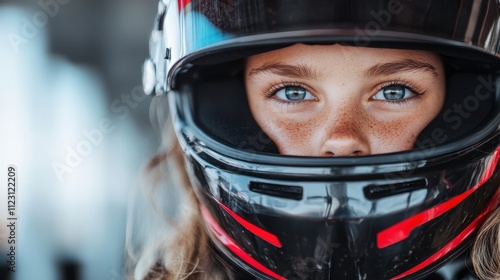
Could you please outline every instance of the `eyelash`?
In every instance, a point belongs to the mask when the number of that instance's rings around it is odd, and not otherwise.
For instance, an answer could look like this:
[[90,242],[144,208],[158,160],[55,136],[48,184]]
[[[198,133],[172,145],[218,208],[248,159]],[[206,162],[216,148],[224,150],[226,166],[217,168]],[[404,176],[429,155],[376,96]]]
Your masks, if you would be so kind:
[[[377,101],[386,102],[392,104],[396,104],[403,105],[414,100],[415,99],[419,99],[426,91],[417,85],[413,83],[406,82],[401,80],[393,80],[395,81],[386,82],[381,84],[377,86],[375,93],[372,97],[381,90],[387,87],[394,86],[402,86],[407,88],[414,93],[414,96],[406,99],[389,101],[387,100],[379,100]],[[281,83],[273,85],[267,90],[264,91],[264,95],[267,99],[271,99],[280,90],[287,87],[301,87],[310,92],[307,86],[299,82],[291,82],[281,81]],[[273,100],[286,105],[297,105],[302,102],[289,102],[284,100],[278,99]]]
[[272,85],[269,89],[264,91],[264,93],[265,97],[270,98],[275,95],[278,91],[287,87],[301,87],[307,90],[307,87],[301,83],[297,82],[289,82],[281,81],[281,83],[279,84]]
[[[277,94],[278,91],[283,89],[287,87],[299,87],[303,88],[308,91],[312,94],[308,87],[308,86],[305,85],[299,82],[291,82],[281,81],[281,83],[273,85],[267,90],[264,91],[264,95],[266,99],[270,99]],[[284,105],[291,106],[298,105],[305,101],[292,102],[279,99],[274,99],[273,101],[277,102]]]
[[395,81],[386,82],[379,85],[376,89],[375,94],[372,95],[372,98],[380,91],[384,89],[385,88],[392,86],[401,86],[405,87],[411,91],[414,95],[413,97],[407,98],[400,100],[395,100],[391,101],[387,100],[377,100],[379,101],[388,103],[393,104],[403,105],[420,98],[426,91],[417,85],[413,83],[406,82],[401,80],[393,80]]

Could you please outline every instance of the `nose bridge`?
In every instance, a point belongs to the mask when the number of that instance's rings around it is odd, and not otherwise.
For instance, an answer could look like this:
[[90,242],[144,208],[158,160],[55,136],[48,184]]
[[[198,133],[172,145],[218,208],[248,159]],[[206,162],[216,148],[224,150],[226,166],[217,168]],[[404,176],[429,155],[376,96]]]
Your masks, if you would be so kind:
[[338,136],[354,134],[359,134],[363,123],[366,123],[365,116],[360,104],[354,100],[349,100],[349,98],[344,99],[339,99],[335,100],[329,108],[325,112],[326,117],[325,122],[327,129],[327,133],[332,136]]
[[344,156],[365,155],[370,154],[369,142],[365,134],[365,131],[368,124],[364,113],[359,104],[351,104],[354,102],[340,102],[325,112],[327,116],[325,120],[324,139],[320,153],[324,156]]

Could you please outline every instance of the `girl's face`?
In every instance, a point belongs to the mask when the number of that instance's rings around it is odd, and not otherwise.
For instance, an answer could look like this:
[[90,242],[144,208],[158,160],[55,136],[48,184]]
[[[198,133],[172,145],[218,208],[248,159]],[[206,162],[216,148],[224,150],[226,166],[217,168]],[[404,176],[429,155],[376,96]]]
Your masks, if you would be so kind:
[[245,75],[246,90],[252,114],[261,128],[276,144],[281,154],[307,156],[355,156],[395,152],[412,149],[418,135],[437,115],[441,109],[445,98],[445,86],[443,65],[438,55],[424,51],[370,48],[335,45],[297,45],[253,56],[247,60]]

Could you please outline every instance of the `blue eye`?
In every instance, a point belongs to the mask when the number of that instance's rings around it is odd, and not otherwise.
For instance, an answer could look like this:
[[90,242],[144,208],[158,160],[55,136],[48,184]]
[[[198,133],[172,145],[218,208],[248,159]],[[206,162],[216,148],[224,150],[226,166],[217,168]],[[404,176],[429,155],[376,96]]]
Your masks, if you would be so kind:
[[392,86],[387,86],[383,88],[374,95],[373,98],[375,100],[398,101],[406,99],[413,97],[415,93],[407,87],[402,85],[390,85]]
[[313,95],[305,89],[301,87],[297,86],[287,86],[280,89],[275,93],[275,97],[282,100],[286,101],[295,102],[307,100],[313,100],[315,99]]

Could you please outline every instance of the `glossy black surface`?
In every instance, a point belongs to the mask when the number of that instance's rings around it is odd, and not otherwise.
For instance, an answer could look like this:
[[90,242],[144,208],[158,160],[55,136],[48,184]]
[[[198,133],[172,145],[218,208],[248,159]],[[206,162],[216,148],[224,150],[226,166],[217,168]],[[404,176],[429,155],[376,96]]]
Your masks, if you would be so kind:
[[[399,0],[371,1],[372,0],[344,1],[316,0],[312,1],[264,0],[250,2],[219,0],[215,1],[195,0],[182,9],[179,17],[181,37],[179,58],[186,56],[189,61],[192,53],[206,63],[211,63],[220,59],[233,59],[242,55],[241,51],[227,52],[233,48],[243,48],[251,45],[255,47],[278,43],[289,44],[295,42],[297,37],[301,37],[303,42],[338,42],[350,45],[361,46],[375,45],[379,42],[412,42],[418,48],[423,48],[419,44],[432,45],[438,37],[443,45],[467,48],[476,48],[491,54],[498,54],[500,50],[500,27],[498,23],[500,15],[500,4],[494,1],[443,1],[427,0],[423,1]],[[213,58],[216,51],[225,50],[220,58]],[[205,50],[211,54],[211,58],[207,57]]]
[[[365,181],[350,180],[336,181],[334,177],[330,181],[312,182],[306,179],[289,181],[262,179],[224,171],[224,168],[212,166],[200,159],[196,154],[190,159],[193,167],[191,175],[193,180],[197,180],[198,192],[204,203],[215,215],[217,221],[245,252],[270,269],[287,278],[300,277],[304,279],[370,279],[388,279],[404,272],[428,258],[448,243],[483,211],[496,192],[500,183],[500,177],[496,175],[486,184],[460,204],[441,216],[413,230],[408,238],[386,248],[378,249],[375,240],[378,232],[412,215],[446,201],[464,192],[476,184],[484,172],[486,158],[480,156],[461,168],[448,169],[441,166],[434,166],[435,172],[420,171],[426,168],[417,169],[411,176],[398,179]],[[303,186],[304,193],[301,201],[256,193],[249,189],[250,183],[256,181],[282,185]],[[223,211],[215,200],[219,201],[248,221],[276,235],[284,245],[278,248],[256,237]],[[378,183],[386,185],[403,183],[423,179],[428,181],[428,187],[392,193],[371,200],[365,194],[364,189]],[[468,237],[454,250],[430,266],[435,267],[459,253],[470,243]],[[243,262],[242,266],[246,270],[253,269]],[[222,245],[221,250],[232,256]]]

